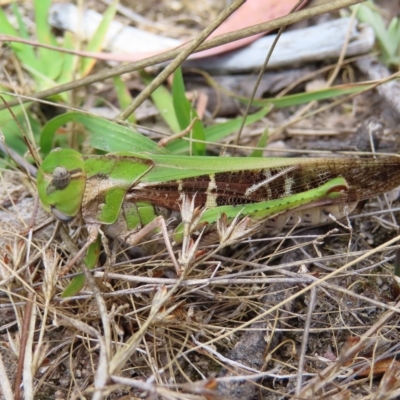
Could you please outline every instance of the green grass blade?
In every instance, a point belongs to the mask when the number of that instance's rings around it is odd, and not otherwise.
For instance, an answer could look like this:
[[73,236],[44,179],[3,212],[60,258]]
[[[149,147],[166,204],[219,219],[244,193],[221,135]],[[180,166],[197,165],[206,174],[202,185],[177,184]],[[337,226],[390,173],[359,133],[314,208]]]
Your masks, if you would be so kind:
[[25,24],[21,15],[19,11],[19,9],[16,3],[12,2],[14,3],[11,4],[13,13],[16,18],[18,24],[19,30],[19,36],[24,39],[29,39],[29,34]]
[[[89,246],[87,253],[85,257],[84,262],[86,266],[89,270],[93,270],[95,268],[99,258],[101,247],[101,240],[99,235],[96,241]],[[71,297],[75,295],[84,287],[85,283],[85,276],[83,273],[76,276],[72,279],[70,283],[61,295],[61,298]]]
[[[21,60],[22,64],[30,66],[32,68],[38,69],[40,67],[32,46],[27,45],[22,43],[12,42],[10,45],[16,54],[19,59]],[[18,37],[22,37],[14,28],[9,21],[3,9],[0,7],[0,33],[11,36]],[[17,20],[19,19],[16,15]]]
[[[306,104],[312,101],[331,99],[339,96],[351,94],[357,94],[363,91],[373,88],[375,84],[352,84],[350,85],[341,85],[337,86],[306,93],[302,93],[285,96],[280,98],[256,99],[253,102],[254,105],[261,106],[272,104],[276,107],[279,108],[289,107],[295,105]],[[246,102],[246,99],[242,98],[241,101]]]
[[[182,130],[186,129],[194,118],[198,117],[196,112],[189,101],[187,100],[185,90],[182,73],[179,67],[175,72],[173,80],[172,91],[173,102],[175,113],[177,117],[180,128]],[[198,120],[193,125],[191,138],[200,141],[205,141],[206,136],[204,130],[203,124]],[[204,143],[199,143],[193,142],[192,146],[193,148],[193,154],[197,155],[201,155],[205,154],[205,149],[206,147]]]
[[[51,31],[51,28],[48,22],[48,15],[50,6],[52,1],[50,0],[35,0],[34,3],[37,40],[41,43],[54,46],[58,46],[57,42]],[[59,77],[64,59],[64,54],[53,50],[39,47],[37,50],[39,56],[41,67],[41,71],[49,77],[50,79],[55,80]]]
[[[52,0],[34,0],[35,19],[37,32],[36,33],[38,41],[41,43],[54,46],[58,46],[57,40],[52,33],[51,30],[52,29],[48,21],[49,10],[52,2]],[[47,54],[47,57],[55,57],[54,51],[47,49],[42,48],[38,50],[43,54]],[[56,61],[54,59],[48,58],[48,60]]]
[[[97,29],[95,33],[89,41],[87,45],[85,51],[96,52],[100,51],[103,47],[105,37],[111,22],[114,18],[117,10],[118,0],[114,0],[113,2],[103,14],[103,18]],[[90,58],[83,58],[81,66],[81,75],[84,76],[88,75],[97,61],[96,59]]]
[[373,29],[382,52],[381,57],[384,63],[391,65],[398,66],[399,58],[399,39],[400,31],[397,16],[392,19],[387,27],[384,19],[380,14],[379,6],[378,8],[373,2],[369,1],[364,4],[360,4],[351,8],[356,9],[358,19],[362,22],[368,23]]
[[[12,42],[11,47],[22,64],[24,68],[31,73],[37,84],[36,90],[40,91],[55,85],[54,79],[58,76],[61,70],[62,60],[62,55],[56,52],[40,48],[34,49],[33,46],[22,43]],[[27,30],[17,7],[14,5],[13,10],[19,25],[19,33],[13,28],[3,10],[0,8],[0,32],[15,37],[29,38]],[[38,30],[39,42],[43,36],[42,27],[43,21],[37,25]],[[43,18],[41,11],[45,4],[38,0],[35,1],[40,4],[39,11],[39,18]],[[47,55],[44,59],[42,56],[43,54]]]
[[90,143],[92,147],[106,152],[129,151],[139,153],[143,152],[161,154],[167,153],[165,149],[159,147],[156,143],[132,129],[98,117],[77,112],[70,112],[54,118],[47,123],[43,129],[40,140],[41,150],[45,155],[49,153],[54,146],[56,132],[58,128],[70,122],[78,122],[86,127],[90,135]]
[[[151,98],[160,115],[171,130],[171,131],[175,133],[179,133],[180,129],[178,121],[175,112],[173,104],[172,97],[171,93],[162,85],[161,85],[151,94]],[[141,71],[141,76],[143,80],[146,85],[150,84],[152,80],[150,76],[145,71]]]
[[[68,53],[64,53],[64,60],[58,81],[59,84],[61,84],[72,81],[74,76],[75,67],[78,60],[78,57]],[[75,49],[74,44],[74,35],[69,32],[65,32],[64,37],[64,41],[63,48],[71,50]],[[69,93],[64,93],[65,95],[69,95]]]
[[269,134],[268,128],[266,128],[260,138],[258,143],[257,144],[257,150],[254,150],[250,155],[250,157],[263,157],[263,152],[266,145],[267,145]]
[[175,112],[179,125],[180,130],[185,129],[190,123],[192,118],[193,118],[191,103],[187,100],[185,90],[181,69],[177,69],[174,74],[172,88],[172,98]]
[[[0,112],[0,123],[1,129],[4,135],[7,146],[11,148],[17,152],[22,155],[27,151],[27,147],[22,137],[18,124],[14,120],[7,109]],[[23,122],[24,120],[23,116],[21,112],[21,107],[19,106],[12,109],[16,116],[17,120]]]
[[389,48],[390,46],[384,20],[375,9],[375,11],[371,8],[375,6],[370,2],[365,3],[367,4],[361,4],[353,7],[357,8],[356,17],[362,22],[366,22],[371,25],[374,31],[378,41],[382,49],[385,54],[385,56],[389,56],[391,52]]
[[[124,82],[122,80],[120,76],[115,76],[114,78],[113,76],[113,81],[118,100],[119,101],[120,109],[123,110],[127,108],[132,101],[132,97]],[[131,123],[136,123],[136,119],[134,114],[132,114],[128,117],[128,121]]]
[[[209,142],[217,143],[224,139],[230,135],[238,131],[242,125],[243,117],[239,117],[234,119],[218,124],[205,128],[206,141]],[[185,139],[179,139],[175,141],[170,143],[166,147],[171,153],[176,154],[187,154],[189,151],[190,143]],[[247,116],[245,123],[245,127],[259,120],[269,113],[271,109],[271,105],[267,105],[267,106],[256,112]]]

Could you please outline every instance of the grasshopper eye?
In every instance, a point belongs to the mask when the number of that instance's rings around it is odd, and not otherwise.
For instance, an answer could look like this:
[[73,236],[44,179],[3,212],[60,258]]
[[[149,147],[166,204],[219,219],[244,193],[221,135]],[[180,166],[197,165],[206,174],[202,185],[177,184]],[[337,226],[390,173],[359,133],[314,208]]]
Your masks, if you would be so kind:
[[73,218],[73,217],[67,215],[53,206],[51,206],[51,211],[54,216],[59,220],[66,223],[70,222]]
[[60,190],[64,189],[67,187],[71,180],[71,175],[69,171],[64,167],[57,166],[54,170],[52,176],[52,184],[54,185],[55,189]]

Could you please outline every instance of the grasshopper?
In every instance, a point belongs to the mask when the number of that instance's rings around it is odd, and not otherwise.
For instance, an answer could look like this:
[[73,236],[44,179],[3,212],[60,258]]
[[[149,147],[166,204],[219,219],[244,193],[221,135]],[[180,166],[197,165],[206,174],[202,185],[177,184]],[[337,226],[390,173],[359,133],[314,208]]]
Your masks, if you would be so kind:
[[[87,243],[70,263],[75,262],[96,239],[101,228],[113,236],[125,237],[130,244],[136,244],[144,237],[158,228],[165,228],[165,221],[171,214],[177,215],[184,196],[193,202],[196,207],[204,209],[196,224],[201,227],[214,225],[223,214],[231,221],[239,215],[256,223],[264,222],[279,229],[295,216],[299,217],[303,224],[317,224],[328,221],[331,213],[337,220],[354,210],[358,202],[386,192],[400,185],[400,158],[394,157],[363,159],[339,158],[277,158],[235,157],[231,158],[121,152],[98,156],[83,156],[75,150],[59,149],[50,153],[40,166],[37,177],[37,185],[42,206],[61,221],[68,222],[80,213],[88,226],[89,238]],[[182,242],[183,224],[175,229],[173,237],[176,243]],[[179,266],[175,260],[175,267],[179,273]]]

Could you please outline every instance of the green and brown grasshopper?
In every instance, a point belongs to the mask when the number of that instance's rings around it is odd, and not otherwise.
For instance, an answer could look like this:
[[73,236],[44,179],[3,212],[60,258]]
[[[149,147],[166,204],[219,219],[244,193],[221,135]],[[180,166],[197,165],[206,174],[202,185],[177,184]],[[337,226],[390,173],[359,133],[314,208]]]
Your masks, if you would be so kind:
[[[303,224],[313,225],[328,221],[331,214],[338,219],[351,212],[358,202],[388,191],[400,185],[400,158],[392,157],[362,159],[340,158],[273,158],[241,157],[234,158],[172,155],[158,150],[155,144],[149,139],[148,148],[139,152],[123,151],[97,156],[84,156],[73,150],[56,150],[50,153],[40,166],[37,178],[38,191],[43,206],[62,221],[69,221],[80,213],[88,226],[90,234],[88,242],[74,259],[73,263],[96,238],[101,227],[114,236],[126,237],[130,244],[136,244],[145,236],[161,226],[165,226],[164,220],[172,213],[178,214],[184,197],[193,201],[194,205],[204,210],[195,225],[201,227],[214,225],[223,214],[231,221],[239,215],[257,223],[264,221],[280,229],[290,220],[301,218]],[[182,241],[183,229],[182,223],[174,231],[173,238],[176,243]]]

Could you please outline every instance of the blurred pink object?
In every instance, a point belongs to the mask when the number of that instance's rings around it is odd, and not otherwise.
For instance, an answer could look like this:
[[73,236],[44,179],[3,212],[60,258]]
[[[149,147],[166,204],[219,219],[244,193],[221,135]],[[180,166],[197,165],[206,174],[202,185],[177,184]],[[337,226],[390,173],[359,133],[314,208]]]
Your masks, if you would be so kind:
[[[294,6],[298,3],[298,0],[248,0],[246,2],[210,35],[208,39],[224,34],[272,20],[283,16],[289,13]],[[223,53],[242,47],[246,46],[265,34],[265,33],[255,35],[229,43],[191,55],[191,59],[207,57]],[[307,3],[303,2],[302,7]]]

